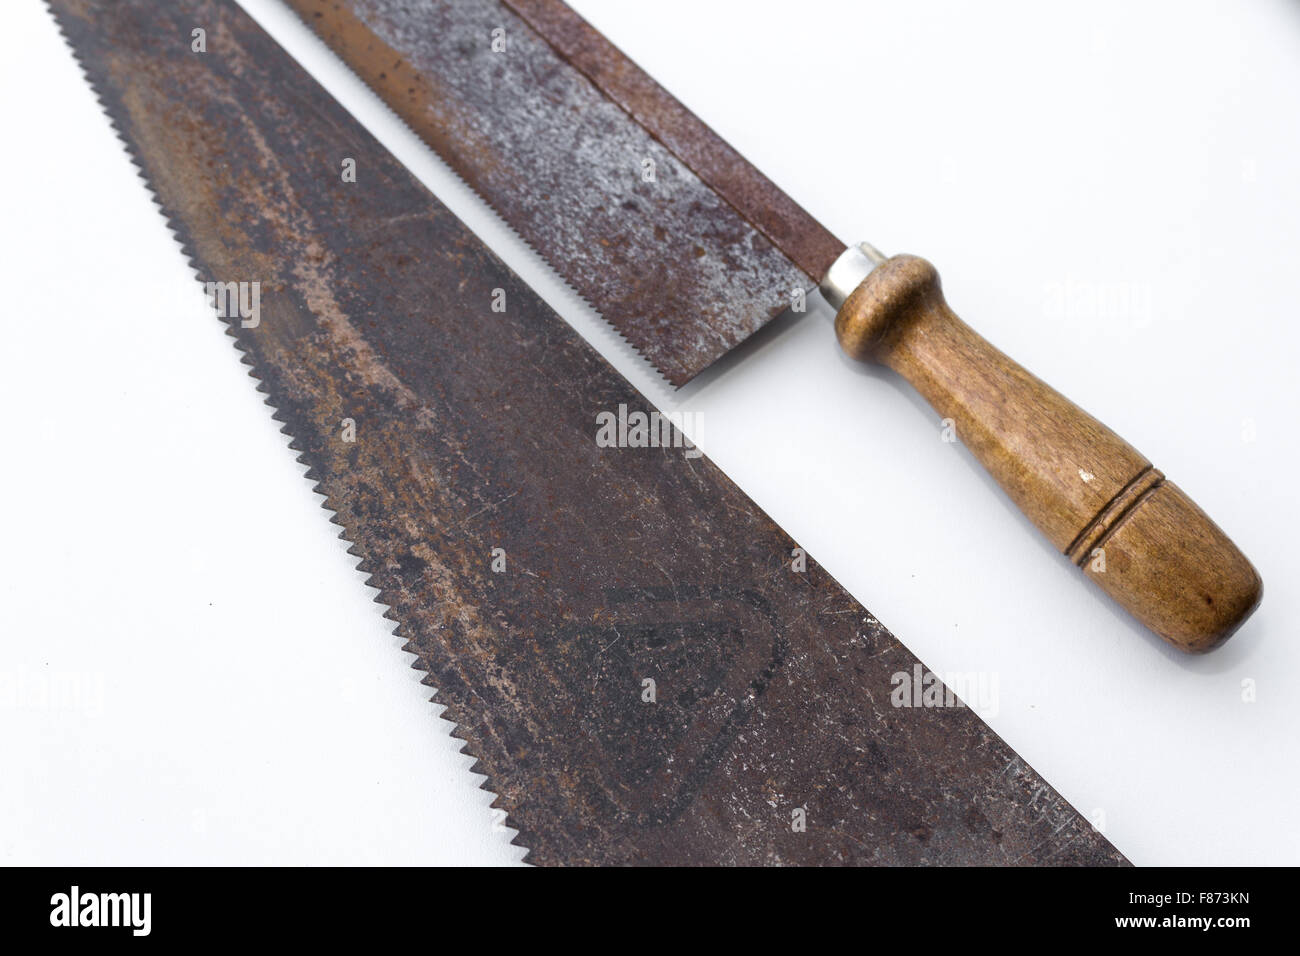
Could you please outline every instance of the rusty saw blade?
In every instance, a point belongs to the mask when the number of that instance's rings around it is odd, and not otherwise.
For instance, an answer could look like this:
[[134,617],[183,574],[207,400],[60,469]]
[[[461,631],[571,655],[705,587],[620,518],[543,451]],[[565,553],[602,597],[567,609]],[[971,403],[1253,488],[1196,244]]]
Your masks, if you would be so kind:
[[[1121,864],[1124,858],[967,707],[920,705],[943,687],[815,562],[797,574],[788,561],[794,543],[711,463],[684,447],[601,447],[594,439],[598,416],[652,411],[645,401],[233,3],[216,0],[48,0],[70,44],[264,391],[401,635],[535,863],[555,864],[918,863]],[[285,634],[309,648],[311,634]],[[919,693],[899,697],[904,679]]]
[[792,304],[792,296],[817,284],[846,247],[721,138],[565,4],[551,0],[287,0],[338,55],[366,82],[584,298],[674,385],[682,385]]

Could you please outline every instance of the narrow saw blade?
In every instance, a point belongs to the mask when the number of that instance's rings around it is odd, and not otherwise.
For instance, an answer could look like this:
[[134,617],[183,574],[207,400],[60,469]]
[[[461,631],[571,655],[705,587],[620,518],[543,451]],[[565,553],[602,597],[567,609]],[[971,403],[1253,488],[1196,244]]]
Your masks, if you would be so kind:
[[550,0],[291,0],[288,4],[576,290],[674,385],[683,384],[790,305],[794,296],[817,284],[844,246],[730,146],[563,3]]

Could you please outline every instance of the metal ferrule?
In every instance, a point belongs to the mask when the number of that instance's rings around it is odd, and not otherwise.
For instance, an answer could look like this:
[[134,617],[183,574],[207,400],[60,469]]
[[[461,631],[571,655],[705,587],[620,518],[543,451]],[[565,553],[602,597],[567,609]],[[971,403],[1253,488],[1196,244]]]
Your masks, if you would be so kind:
[[835,261],[826,273],[819,286],[822,295],[837,312],[850,295],[873,270],[877,266],[888,258],[869,243],[863,242],[848,247]]

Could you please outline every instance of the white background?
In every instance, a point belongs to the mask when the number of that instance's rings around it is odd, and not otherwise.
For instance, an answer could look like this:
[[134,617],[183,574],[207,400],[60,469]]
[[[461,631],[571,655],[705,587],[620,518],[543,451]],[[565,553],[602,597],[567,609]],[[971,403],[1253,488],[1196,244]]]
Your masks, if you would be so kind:
[[[576,7],[841,238],[926,255],[940,267],[951,304],[986,336],[1123,434],[1208,510],[1259,566],[1267,587],[1262,609],[1226,647],[1204,658],[1183,657],[1141,630],[1037,536],[960,446],[941,442],[937,417],[895,379],[841,359],[825,312],[814,313],[680,394],[672,394],[274,0],[244,5],[356,115],[625,374],[662,407],[703,412],[703,449],[932,669],[995,674],[999,693],[992,726],[1137,864],[1300,863],[1300,837],[1293,813],[1300,770],[1294,700],[1300,660],[1296,629],[1296,264],[1300,259],[1300,5],[1292,2],[832,2],[577,2]],[[508,862],[520,858],[420,683],[297,467],[41,4],[9,3],[0,37],[4,320],[0,438],[0,860],[7,863],[342,862]],[[1255,681],[1257,702],[1242,702],[1244,680]]]

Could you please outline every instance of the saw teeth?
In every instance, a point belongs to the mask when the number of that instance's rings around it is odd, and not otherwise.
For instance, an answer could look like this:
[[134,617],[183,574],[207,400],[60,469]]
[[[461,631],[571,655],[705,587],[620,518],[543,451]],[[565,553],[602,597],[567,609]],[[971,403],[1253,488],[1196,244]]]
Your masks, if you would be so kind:
[[[205,281],[193,247],[185,237],[186,229],[175,218],[161,198],[146,171],[142,159],[109,104],[100,86],[69,36],[62,14],[52,0],[44,0],[63,42],[71,53],[85,82],[140,179],[195,280],[202,286]],[[257,391],[267,396],[264,403],[272,409],[271,419],[280,425],[279,431],[290,438],[289,449],[300,452],[297,439],[270,396],[252,351],[240,338],[237,324],[219,315],[213,305],[213,315],[226,326],[225,333],[230,336],[243,364],[249,366],[248,375],[254,379]],[[322,497],[322,506],[330,512],[330,521],[344,527],[339,536],[351,541],[352,536],[340,513],[331,503],[312,468],[303,475],[308,478],[310,491]],[[465,742],[457,751],[475,758],[469,772],[484,779],[476,786],[493,794],[489,809],[499,810],[500,795],[490,776],[477,768],[479,763]],[[381,589],[373,600],[384,607],[383,617],[396,624],[389,632],[396,637],[403,626],[391,603],[391,595]],[[433,687],[432,675],[410,640],[401,645],[400,650],[413,656],[411,667],[424,673],[421,683]],[[453,737],[463,741],[459,721],[448,716],[449,708],[440,705],[434,714]],[[524,850],[519,862],[527,862],[532,850],[520,841],[521,829],[515,825],[507,812],[504,825],[515,833],[509,843]],[[354,569],[367,573],[364,558],[353,562]],[[359,559],[359,548],[354,543],[346,553]],[[295,461],[305,464],[302,455],[295,455]]]
[[670,394],[678,389],[661,369],[644,354],[615,323],[610,320],[555,267],[543,252],[518,231],[487,198],[451,165],[436,143],[417,131],[389,105],[379,90],[353,70],[316,32],[312,24],[291,2],[287,7],[316,42],[319,49],[360,82],[371,95],[373,104],[419,141],[437,160],[441,168],[453,177],[489,211],[497,222],[517,241],[522,245],[585,311],[597,317],[603,328],[612,334],[615,347],[624,354],[632,356],[655,383]]

